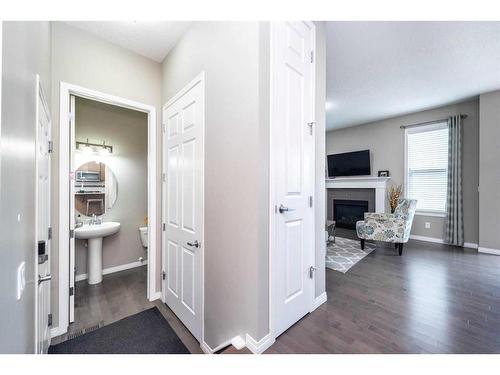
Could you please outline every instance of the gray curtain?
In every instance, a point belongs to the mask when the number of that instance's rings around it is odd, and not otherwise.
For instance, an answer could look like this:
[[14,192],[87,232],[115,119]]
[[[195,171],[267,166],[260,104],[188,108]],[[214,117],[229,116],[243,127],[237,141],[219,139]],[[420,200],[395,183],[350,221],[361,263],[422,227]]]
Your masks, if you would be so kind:
[[464,242],[463,215],[462,177],[462,167],[463,133],[461,115],[449,117],[448,122],[449,135],[448,148],[449,152],[448,161],[448,176],[447,199],[447,207],[445,229],[445,242],[452,245],[463,246]]

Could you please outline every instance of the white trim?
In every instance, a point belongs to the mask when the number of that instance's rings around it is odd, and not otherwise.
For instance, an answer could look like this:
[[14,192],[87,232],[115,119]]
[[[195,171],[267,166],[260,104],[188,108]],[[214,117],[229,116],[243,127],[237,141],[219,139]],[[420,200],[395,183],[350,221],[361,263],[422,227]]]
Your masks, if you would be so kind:
[[[274,277],[275,271],[274,253],[276,248],[276,228],[277,222],[274,210],[277,201],[276,196],[276,181],[275,177],[276,170],[275,165],[277,157],[276,150],[273,144],[275,138],[272,125],[276,116],[275,99],[276,92],[273,68],[275,65],[275,52],[273,48],[275,30],[274,32],[275,23],[271,21],[270,30],[270,62],[269,77],[270,81],[269,110],[269,185],[269,205],[268,209],[269,221],[269,316],[269,333],[262,339],[258,342],[249,335],[246,335],[247,347],[254,353],[262,352],[275,342],[276,336],[275,330],[276,308],[275,289],[276,291],[276,281]],[[311,113],[312,121],[316,122],[316,111],[315,107],[316,89],[316,66],[317,62],[315,58],[314,63],[310,65],[312,70],[311,79]],[[316,56],[316,27],[314,23],[309,21],[303,21],[311,29],[312,33],[311,49],[313,52],[313,56]],[[316,236],[313,230],[312,261],[315,265],[316,240]],[[315,166],[316,150],[316,130],[313,133],[313,148],[312,152]],[[315,284],[315,275],[312,280],[313,290],[310,303],[310,310],[314,304]],[[313,201],[316,202],[315,195],[315,178],[313,173],[311,194],[313,195]],[[313,211],[312,218],[313,223],[312,228],[316,227],[316,216]]]
[[50,333],[51,338],[53,338],[61,335],[66,333],[68,331],[66,330],[62,330],[61,331],[60,326],[55,327],[51,328]]
[[368,176],[364,177],[346,177],[325,179],[325,185],[326,189],[375,189],[375,212],[380,213],[384,213],[386,209],[387,186],[390,179],[390,177],[385,177]]
[[247,334],[246,335],[246,346],[252,353],[256,354],[260,354],[264,352],[266,350],[275,342],[275,338],[273,337],[272,337],[271,333],[268,333],[268,334],[258,341],[254,339],[251,335]]
[[59,247],[58,251],[59,259],[59,329],[65,333],[69,324],[69,266],[69,251],[62,251],[63,244],[69,244],[69,232],[70,228],[69,219],[69,203],[70,185],[66,174],[70,169],[70,146],[68,142],[70,134],[69,123],[69,100],[71,95],[85,98],[112,105],[143,112],[148,114],[148,217],[149,221],[148,228],[148,268],[147,295],[150,301],[156,294],[156,235],[157,227],[156,208],[161,199],[157,192],[156,186],[157,176],[157,162],[156,142],[157,138],[156,111],[154,106],[134,101],[64,82],[60,82],[60,95],[59,144]]
[[162,291],[156,291],[156,292],[151,295],[150,295],[149,299],[150,301],[154,301],[160,299],[161,301],[162,297]]
[[416,210],[415,215],[420,216],[434,217],[438,217],[445,218],[446,216],[446,212],[423,211],[417,210]]
[[445,244],[444,243],[443,239],[439,238],[429,237],[417,235],[410,235],[410,239],[427,242],[437,243],[441,244]]
[[[122,271],[147,265],[147,260],[142,262],[138,261],[133,262],[126,264],[110,267],[103,269],[102,273],[105,275]],[[86,280],[88,277],[88,273],[83,273],[85,274],[80,274],[75,276],[75,282]]]
[[327,301],[327,295],[326,291],[325,291],[317,297],[315,297],[311,312],[315,310]]
[[[162,223],[166,223],[166,214],[163,210],[164,207],[163,200],[166,196],[167,183],[163,178],[164,173],[166,177],[167,170],[166,169],[167,165],[163,165],[165,151],[163,147],[166,142],[165,120],[164,118],[165,110],[199,83],[202,90],[202,106],[203,118],[202,135],[203,139],[202,158],[202,164],[203,176],[201,180],[201,190],[204,192],[202,196],[202,203],[203,211],[205,212],[205,150],[206,108],[205,104],[206,100],[205,71],[202,71],[192,80],[178,92],[162,106],[161,123],[162,155],[161,153],[162,169],[162,186],[161,184],[162,197],[160,198],[161,216]],[[212,353],[220,349],[220,345],[212,351],[209,345],[205,341],[205,320],[204,318],[205,302],[205,216],[203,213],[202,218],[203,221],[201,235],[201,289],[201,331],[200,346],[203,351],[207,353]],[[162,230],[161,240],[162,268],[164,272],[166,268],[166,257],[164,253],[164,246],[167,242],[167,232]],[[162,286],[160,294],[162,302],[166,304],[166,288],[163,287],[165,280],[162,280],[161,284]]]
[[211,348],[207,343],[203,341],[201,342],[200,347],[205,354],[213,354],[226,347],[230,345],[231,345],[232,339],[226,341],[214,348]]
[[[410,235],[410,239],[427,242],[437,243],[441,244],[445,244],[443,239],[439,238],[430,237],[417,235]],[[477,243],[473,243],[465,242],[463,246],[465,248],[478,249],[478,245]]]
[[478,247],[478,252],[481,253],[496,255],[500,255],[500,251],[499,249],[495,249],[483,247]]
[[480,246],[476,243],[471,243],[465,242],[463,247],[465,248],[478,249],[479,247]]

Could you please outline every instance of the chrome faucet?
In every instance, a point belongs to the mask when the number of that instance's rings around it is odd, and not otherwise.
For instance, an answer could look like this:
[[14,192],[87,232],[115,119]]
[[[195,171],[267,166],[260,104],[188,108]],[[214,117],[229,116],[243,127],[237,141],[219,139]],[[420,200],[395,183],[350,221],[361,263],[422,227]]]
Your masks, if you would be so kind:
[[98,225],[102,223],[101,219],[96,216],[96,214],[92,214],[92,216],[90,220],[89,221],[89,225]]

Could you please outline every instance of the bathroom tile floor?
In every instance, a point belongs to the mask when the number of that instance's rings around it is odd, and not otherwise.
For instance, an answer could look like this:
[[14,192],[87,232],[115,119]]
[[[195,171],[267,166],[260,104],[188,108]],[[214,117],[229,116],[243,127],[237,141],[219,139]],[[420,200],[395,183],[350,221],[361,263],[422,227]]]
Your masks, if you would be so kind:
[[103,283],[95,285],[90,285],[85,281],[77,282],[75,286],[75,320],[69,327],[68,333],[52,339],[52,344],[63,342],[73,335],[85,329],[90,329],[99,324],[106,325],[155,306],[157,307],[181,340],[192,353],[202,353],[199,344],[187,329],[166,305],[159,300],[151,302],[146,298],[147,275],[147,266],[140,267],[103,276]]

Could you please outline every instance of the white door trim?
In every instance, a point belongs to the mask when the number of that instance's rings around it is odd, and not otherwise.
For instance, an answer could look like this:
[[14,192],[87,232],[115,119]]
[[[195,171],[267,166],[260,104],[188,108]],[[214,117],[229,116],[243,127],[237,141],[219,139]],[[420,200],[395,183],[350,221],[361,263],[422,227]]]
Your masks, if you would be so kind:
[[[162,161],[167,159],[163,156],[166,151],[163,147],[166,142],[166,131],[164,130],[166,125],[164,115],[166,109],[195,86],[200,83],[202,90],[203,116],[202,136],[203,140],[202,164],[203,176],[201,183],[203,192],[205,191],[204,187],[205,155],[205,128],[206,122],[205,99],[205,71],[200,73],[162,106]],[[204,336],[204,320],[205,285],[204,281],[205,267],[205,217],[203,214],[202,221],[203,221],[201,237],[202,250],[201,255],[201,334],[200,347],[204,350],[211,348],[205,343]],[[162,231],[162,272],[165,271],[166,256],[164,254],[164,246],[167,242],[167,235],[166,231]],[[162,178],[162,194],[164,200],[166,195],[167,182]],[[166,303],[165,289],[162,281],[162,292],[161,294],[162,302]],[[162,165],[162,177],[167,175],[166,165]],[[162,211],[162,223],[166,223],[166,212]],[[205,207],[204,193],[202,199],[202,206]],[[163,200],[161,207],[164,207]]]
[[58,253],[59,259],[59,320],[57,329],[52,331],[61,334],[67,332],[69,321],[69,251],[62,251],[65,247],[69,248],[69,196],[70,192],[68,176],[70,169],[70,149],[69,139],[70,135],[69,118],[69,104],[71,95],[85,98],[108,104],[143,112],[148,114],[148,216],[149,220],[148,229],[148,267],[147,296],[150,301],[158,298],[156,291],[156,236],[158,224],[157,219],[157,207],[161,202],[161,196],[156,188],[157,178],[157,137],[156,110],[154,106],[138,102],[112,95],[64,82],[60,82],[59,144],[59,178],[58,182],[59,188],[59,249]]
[[[277,266],[275,261],[275,257],[277,237],[277,219],[274,207],[278,204],[277,199],[277,182],[275,178],[277,157],[276,150],[272,145],[276,138],[274,134],[273,123],[276,119],[277,110],[275,97],[277,94],[274,71],[276,63],[275,49],[273,47],[276,42],[275,22],[271,22],[270,33],[270,129],[269,156],[269,182],[270,186],[269,193],[269,337],[265,340],[271,342],[266,345],[272,345],[276,338],[276,309],[278,301],[276,297],[277,280],[275,278],[277,271]],[[315,122],[315,91],[316,63],[311,64],[312,73],[311,76],[312,86],[311,91],[312,121]],[[314,56],[316,56],[316,28],[313,22],[309,21],[303,21],[312,30],[312,39],[311,48]],[[310,312],[315,309],[315,275],[314,273],[313,284],[313,292],[311,296],[310,307]],[[313,242],[311,258],[314,262],[315,256],[315,235],[313,232]],[[313,141],[313,156],[315,164],[316,145],[315,141]],[[312,215],[313,224],[312,228],[316,228],[315,215]],[[313,196],[313,202],[316,202],[313,189],[311,193]],[[314,138],[316,133],[314,128]]]
[[[38,251],[39,227],[38,216],[40,203],[39,194],[39,186],[38,182],[39,170],[38,150],[39,146],[39,130],[40,112],[42,109],[48,117],[48,137],[51,141],[51,120],[49,108],[41,83],[39,74],[36,74],[35,81],[35,98],[36,102],[35,129],[35,147],[37,151],[35,166],[35,176],[37,177],[37,181],[35,185],[35,225],[34,229],[35,237],[34,249],[35,267],[35,353],[39,354],[39,336],[38,338],[39,330],[39,319],[38,317],[39,313],[38,309],[39,305],[38,301],[39,295],[39,291],[38,278],[39,274]],[[48,211],[48,227],[51,227],[51,206],[50,202],[51,180],[51,157],[49,152],[48,174],[49,178],[48,187],[49,194]],[[52,258],[51,244],[51,240],[49,237],[46,244],[49,266]],[[49,313],[51,312],[50,307],[50,286],[49,289]],[[40,101],[44,108],[40,109]],[[50,344],[50,336],[49,338],[49,346]]]

